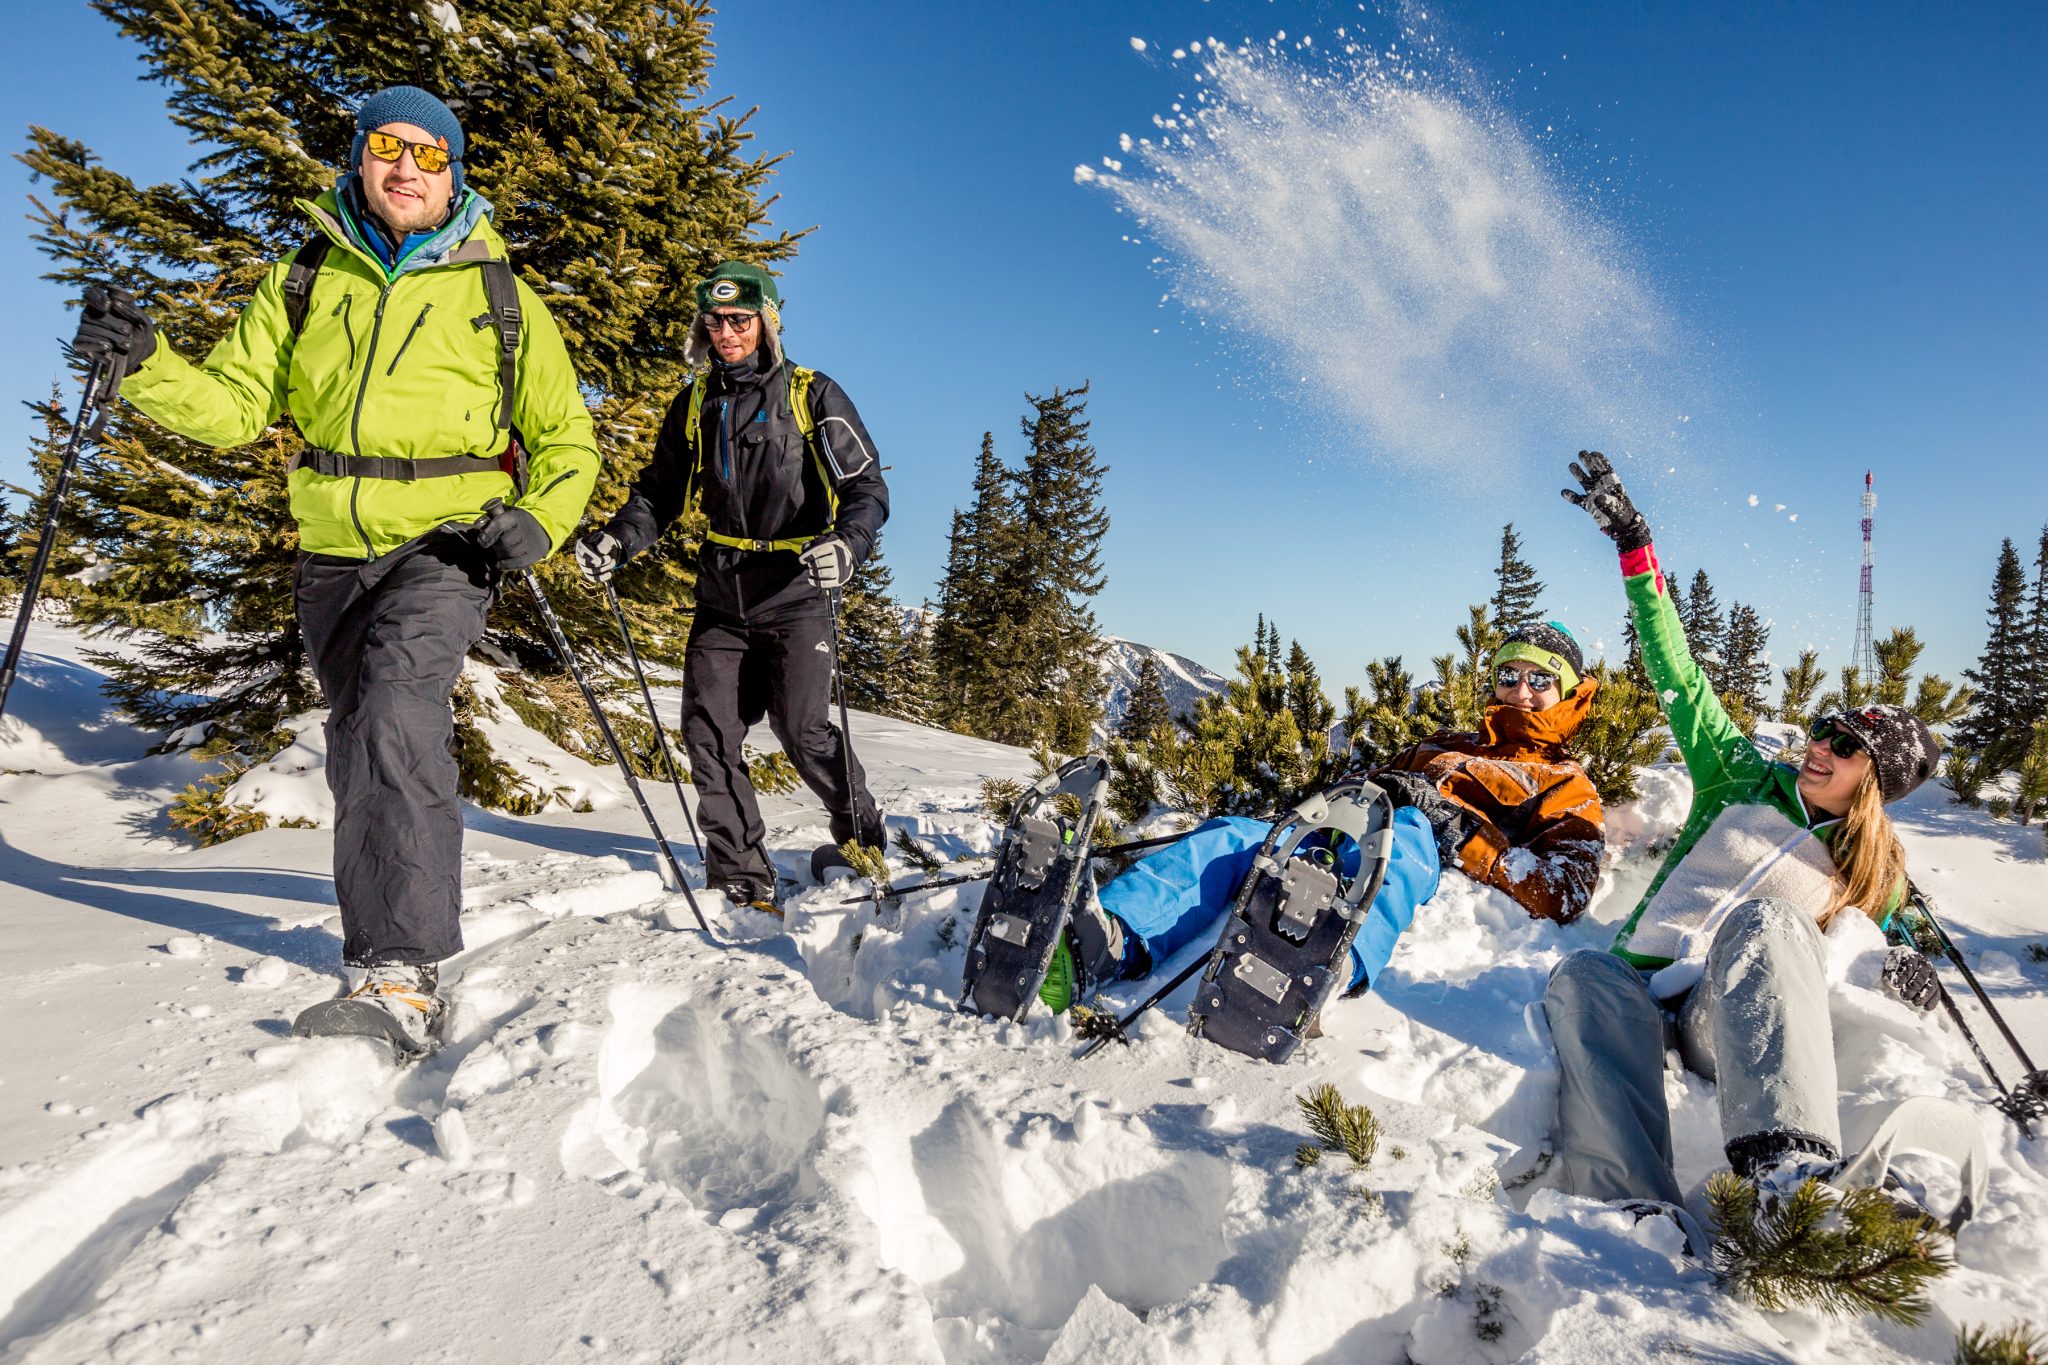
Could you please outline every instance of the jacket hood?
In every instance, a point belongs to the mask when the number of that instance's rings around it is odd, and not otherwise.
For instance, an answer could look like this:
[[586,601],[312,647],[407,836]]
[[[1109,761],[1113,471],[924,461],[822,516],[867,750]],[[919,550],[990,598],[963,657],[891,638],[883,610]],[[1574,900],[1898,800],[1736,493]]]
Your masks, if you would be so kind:
[[354,251],[390,276],[447,264],[505,258],[506,244],[491,222],[494,205],[476,191],[468,189],[446,223],[401,262],[395,270],[388,270],[359,234],[368,230],[356,222],[342,201],[340,184],[311,201],[299,200],[298,205],[338,244]]
[[1526,711],[1499,704],[1489,707],[1481,721],[1480,736],[1484,745],[1502,750],[1501,756],[1512,759],[1521,754],[1548,757],[1558,756],[1576,734],[1588,716],[1598,685],[1596,680],[1588,678],[1582,680],[1572,694],[1544,711]]

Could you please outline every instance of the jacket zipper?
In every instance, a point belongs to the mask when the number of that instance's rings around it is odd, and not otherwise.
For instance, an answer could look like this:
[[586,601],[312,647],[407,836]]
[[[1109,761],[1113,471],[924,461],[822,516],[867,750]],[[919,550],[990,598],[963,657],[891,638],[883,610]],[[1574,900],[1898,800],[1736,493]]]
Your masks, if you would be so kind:
[[[375,347],[381,330],[381,321],[393,284],[388,283],[381,289],[373,320],[373,328],[368,341],[363,370],[351,419],[350,438],[353,453],[358,459],[362,458],[359,434],[360,417],[374,360]],[[353,477],[349,504],[351,520],[366,549],[366,557],[375,558],[374,546],[360,520],[358,509],[358,498],[362,481],[361,474]]]
[[544,496],[572,476],[574,471],[568,471],[558,476],[536,494],[530,495],[537,498]]
[[412,340],[426,320],[434,305],[431,301],[424,305],[405,337],[387,368],[387,378],[395,374],[395,369]]
[[350,354],[349,364],[352,369],[356,361],[357,345],[353,332],[351,322],[353,293],[345,293],[330,316],[340,317],[349,346]]

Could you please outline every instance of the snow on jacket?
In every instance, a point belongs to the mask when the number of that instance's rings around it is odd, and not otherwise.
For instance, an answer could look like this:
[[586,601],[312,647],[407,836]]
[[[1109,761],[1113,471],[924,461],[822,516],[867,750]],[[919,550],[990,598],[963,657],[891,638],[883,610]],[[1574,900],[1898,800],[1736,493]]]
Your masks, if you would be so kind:
[[[712,532],[746,540],[806,540],[834,528],[848,540],[857,566],[870,555],[888,512],[888,495],[872,440],[845,391],[822,372],[815,374],[806,396],[819,441],[817,455],[809,450],[789,403],[789,362],[776,363],[764,347],[734,367],[714,363],[709,373],[692,379],[675,398],[661,427],[652,456],[635,481],[626,503],[607,526],[630,557],[651,545],[694,499],[700,501]],[[810,583],[796,552],[737,549],[706,540],[699,554],[698,606],[743,619],[789,608],[825,610],[826,598]],[[687,421],[696,384],[706,384],[696,449],[691,449]],[[828,490],[839,497],[838,518],[833,518]]]
[[1587,678],[1567,697],[1542,712],[1497,705],[1486,710],[1479,733],[1447,732],[1434,735],[1400,753],[1386,767],[1420,773],[1432,780],[1443,795],[1481,817],[1478,829],[1459,852],[1459,868],[1474,880],[1503,890],[1534,916],[1567,923],[1585,909],[1597,880],[1604,837],[1604,814],[1597,790],[1566,746],[1589,714],[1597,683]]
[[[448,226],[390,271],[360,243],[332,190],[300,205],[333,243],[312,287],[301,336],[290,331],[282,289],[294,252],[269,269],[233,327],[196,367],[162,344],[122,386],[122,396],[166,428],[221,449],[248,444],[288,411],[310,445],[352,455],[409,458],[475,456],[478,472],[409,481],[321,474],[303,466],[288,474],[289,501],[303,551],[356,559],[378,557],[444,524],[472,522],[492,499],[515,502],[513,481],[498,463],[510,437],[497,425],[500,403],[497,329],[490,327],[481,261],[505,257],[505,242],[491,225],[489,202],[470,191]],[[529,455],[528,492],[515,503],[538,519],[558,548],[574,528],[595,483],[599,460],[592,423],[556,323],[534,291],[523,280],[517,284],[523,315],[511,416]]]
[[[1842,822],[1809,813],[1797,789],[1797,769],[1767,758],[1730,718],[1690,653],[1679,617],[1670,600],[1652,545],[1620,556],[1625,585],[1645,667],[1693,783],[1692,806],[1674,844],[1647,891],[1614,940],[1611,951],[1640,968],[1662,968],[1684,953],[1687,945],[1711,936],[1716,907],[1724,914],[1745,881],[1786,882],[1791,900],[1819,915],[1827,906],[1814,904],[1815,844],[1830,845]],[[1775,824],[1748,814],[1722,815],[1737,805],[1766,805],[1783,818]],[[1708,860],[1705,874],[1673,877],[1690,856]],[[1903,898],[1902,887],[1885,910],[1885,922]],[[1678,883],[1671,896],[1659,895],[1674,878]],[[1772,830],[1782,830],[1788,837],[1774,841]]]

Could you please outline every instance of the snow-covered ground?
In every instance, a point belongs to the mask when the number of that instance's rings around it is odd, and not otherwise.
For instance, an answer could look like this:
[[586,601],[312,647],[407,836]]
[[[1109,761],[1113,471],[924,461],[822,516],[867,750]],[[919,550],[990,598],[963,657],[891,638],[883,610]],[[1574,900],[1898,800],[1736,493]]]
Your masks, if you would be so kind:
[[[1079,1061],[1063,1024],[997,1025],[953,1011],[975,886],[912,900],[900,916],[838,905],[845,888],[802,891],[785,925],[706,896],[718,941],[707,941],[657,879],[649,837],[629,803],[523,819],[470,810],[464,956],[449,966],[451,1044],[425,1064],[399,1071],[365,1041],[291,1039],[291,1015],[335,987],[338,945],[326,829],[272,829],[205,850],[172,837],[162,807],[200,769],[108,717],[75,635],[40,626],[0,744],[0,1039],[0,1360],[440,1360],[1258,1362],[1946,1359],[1958,1325],[2048,1315],[2048,1163],[1989,1106],[1978,1107],[1995,1158],[1990,1195],[1921,1329],[1760,1314],[1722,1294],[1665,1232],[1542,1187],[1556,1069],[1523,1013],[1561,953],[1603,943],[1650,874],[1647,845],[1673,828],[1688,796],[1682,772],[1650,770],[1642,802],[1612,816],[1611,868],[1591,916],[1562,931],[1454,875],[1425,910],[1373,995],[1331,1008],[1323,1037],[1286,1068],[1257,1064],[1186,1036],[1178,997],[1125,1047]],[[2025,950],[2047,934],[2042,831],[1995,823],[1924,791],[1902,821],[1914,865],[2022,1035],[2048,1045],[2047,969]],[[1960,1038],[1868,989],[1882,952],[1875,930],[1852,921],[1833,936],[1833,1007],[1850,1107],[1917,1094],[1981,1095]],[[981,779],[1029,769],[1020,751],[857,715],[857,743],[892,820],[954,857],[991,847],[994,831],[974,810]],[[1295,1094],[1324,1079],[1376,1110],[1386,1133],[1364,1172],[1337,1158],[1297,1171]],[[1719,1161],[1711,1088],[1670,1073],[1682,1175],[1695,1191]],[[795,795],[767,802],[773,849],[791,872],[824,837],[821,811]],[[262,779],[276,793],[317,779],[318,744],[304,744]],[[599,795],[616,777],[583,764],[577,780]],[[666,789],[649,789],[666,824],[682,825]]]

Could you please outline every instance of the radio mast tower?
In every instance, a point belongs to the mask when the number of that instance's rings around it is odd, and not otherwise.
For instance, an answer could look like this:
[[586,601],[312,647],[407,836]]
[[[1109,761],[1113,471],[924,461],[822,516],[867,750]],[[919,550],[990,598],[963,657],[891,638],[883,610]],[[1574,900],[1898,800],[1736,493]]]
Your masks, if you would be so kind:
[[1876,503],[1871,472],[1867,470],[1862,505],[1862,555],[1858,604],[1858,625],[1852,661],[1858,669],[1865,686],[1874,686],[1878,673],[1874,649],[1872,576],[1874,557],[1872,538],[1873,519]]

